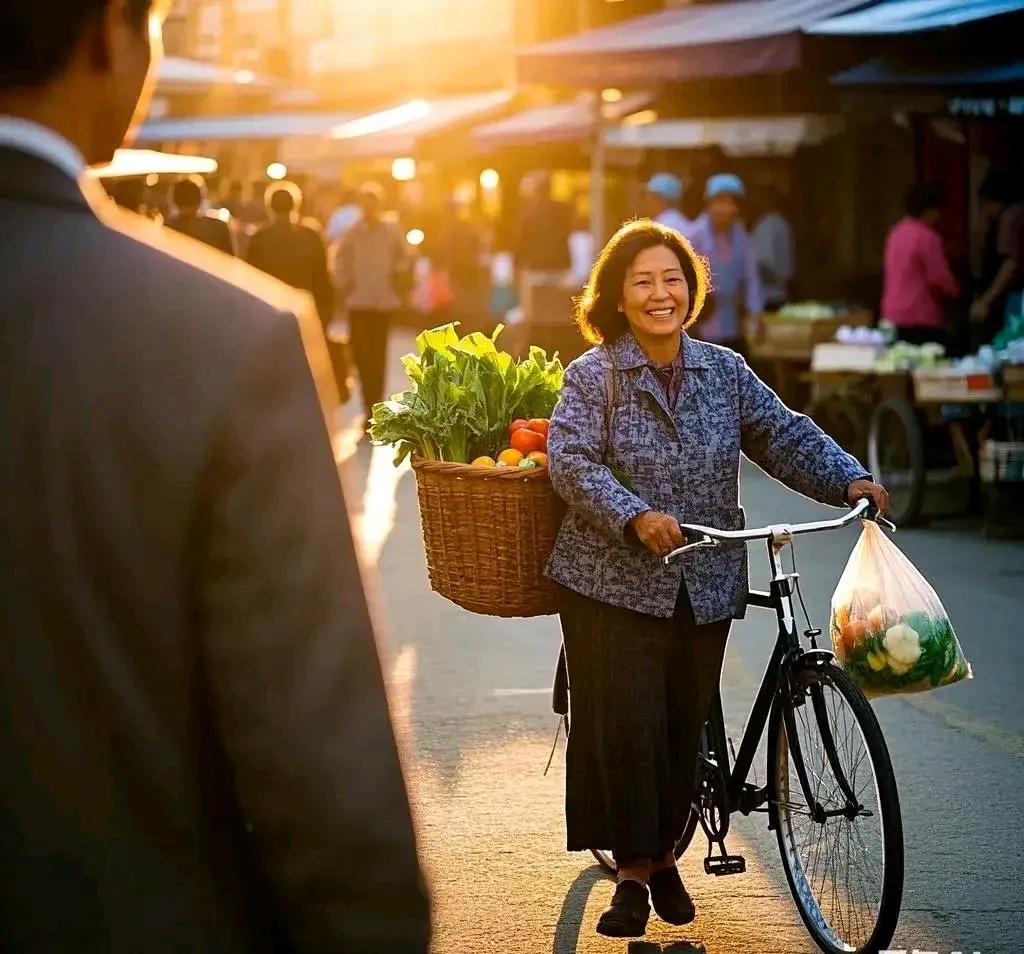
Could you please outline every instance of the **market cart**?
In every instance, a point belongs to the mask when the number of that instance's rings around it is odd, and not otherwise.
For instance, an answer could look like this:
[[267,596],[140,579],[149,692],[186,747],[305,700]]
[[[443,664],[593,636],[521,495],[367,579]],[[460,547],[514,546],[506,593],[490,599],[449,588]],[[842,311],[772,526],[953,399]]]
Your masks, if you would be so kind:
[[956,491],[959,501],[958,511],[965,509],[978,501],[979,448],[991,435],[996,411],[1005,397],[993,374],[962,371],[950,368],[917,369],[905,377],[906,392],[880,395],[872,410],[867,437],[867,464],[876,478],[888,488],[892,497],[893,519],[906,525],[920,518],[928,491]]
[[807,303],[795,305],[777,313],[765,313],[749,323],[747,353],[787,404],[792,407],[802,407],[807,401],[806,375],[816,345],[832,341],[841,326],[864,327],[871,325],[873,319],[870,312],[862,309],[851,309]]

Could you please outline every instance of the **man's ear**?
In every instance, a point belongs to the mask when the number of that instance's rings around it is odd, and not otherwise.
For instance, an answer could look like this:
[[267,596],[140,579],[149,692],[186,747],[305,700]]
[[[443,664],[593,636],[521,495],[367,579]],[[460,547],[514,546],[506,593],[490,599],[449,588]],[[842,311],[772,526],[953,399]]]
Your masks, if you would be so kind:
[[107,72],[112,65],[116,31],[126,23],[125,0],[107,0],[100,14],[93,18],[86,31],[83,40],[83,47],[89,67],[96,72]]

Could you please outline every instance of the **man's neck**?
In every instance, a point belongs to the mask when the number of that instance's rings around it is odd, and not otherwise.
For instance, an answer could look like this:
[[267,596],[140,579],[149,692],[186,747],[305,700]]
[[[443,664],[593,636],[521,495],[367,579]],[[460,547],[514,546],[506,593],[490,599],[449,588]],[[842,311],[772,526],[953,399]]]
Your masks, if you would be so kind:
[[71,109],[52,88],[14,93],[0,93],[0,114],[38,124],[64,139],[77,149],[87,161],[106,161],[90,155],[94,152],[91,141],[91,125],[88,115],[76,109]]

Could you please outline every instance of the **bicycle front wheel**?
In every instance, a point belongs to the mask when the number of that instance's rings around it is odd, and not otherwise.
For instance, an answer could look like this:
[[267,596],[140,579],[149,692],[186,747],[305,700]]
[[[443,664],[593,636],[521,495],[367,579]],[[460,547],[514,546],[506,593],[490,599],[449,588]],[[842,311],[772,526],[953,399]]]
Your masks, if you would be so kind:
[[[791,707],[798,745],[791,744],[783,717],[775,716],[770,761],[776,795],[769,805],[769,818],[776,831],[786,876],[801,917],[817,945],[828,954],[873,954],[887,947],[894,934],[900,910],[904,872],[903,833],[897,788],[885,741],[872,708],[848,674],[833,664],[817,669],[814,681],[803,689],[802,704]],[[793,749],[798,747],[813,799],[824,812],[818,813],[806,803]]]

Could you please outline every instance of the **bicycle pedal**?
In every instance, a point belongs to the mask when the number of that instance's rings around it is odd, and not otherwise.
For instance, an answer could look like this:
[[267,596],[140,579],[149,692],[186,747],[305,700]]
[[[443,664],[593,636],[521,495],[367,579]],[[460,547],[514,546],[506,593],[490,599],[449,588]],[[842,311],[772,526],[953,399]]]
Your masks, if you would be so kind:
[[704,863],[705,873],[717,876],[722,876],[745,873],[746,869],[745,859],[741,856],[724,855],[705,858]]

